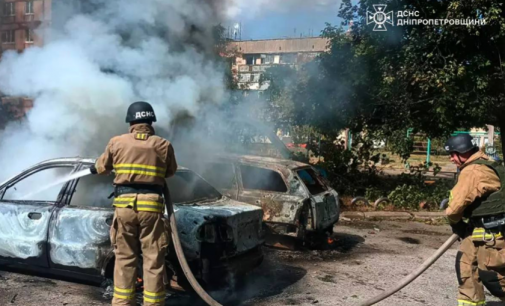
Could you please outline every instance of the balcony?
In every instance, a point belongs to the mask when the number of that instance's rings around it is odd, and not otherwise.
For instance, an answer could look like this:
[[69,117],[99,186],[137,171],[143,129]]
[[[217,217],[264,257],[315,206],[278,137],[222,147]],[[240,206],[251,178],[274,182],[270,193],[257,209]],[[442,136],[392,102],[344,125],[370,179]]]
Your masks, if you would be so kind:
[[279,64],[272,64],[252,65],[238,65],[238,69],[239,73],[254,72],[263,72],[272,67],[272,66],[276,66],[280,65],[284,66],[288,66],[292,68],[296,68],[298,66],[295,64],[289,64],[281,63]]
[[1,16],[0,21],[1,19],[1,22],[6,24],[7,23],[15,23],[16,19],[16,16],[14,15],[8,15],[6,16]]
[[271,65],[241,65],[239,66],[238,67],[238,71],[241,72],[263,72],[267,69],[273,66]]

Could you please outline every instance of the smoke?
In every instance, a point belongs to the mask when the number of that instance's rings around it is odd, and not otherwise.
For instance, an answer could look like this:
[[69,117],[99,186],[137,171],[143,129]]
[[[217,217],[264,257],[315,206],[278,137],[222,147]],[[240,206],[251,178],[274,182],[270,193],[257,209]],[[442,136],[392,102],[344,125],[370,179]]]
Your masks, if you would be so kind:
[[34,101],[34,107],[23,122],[10,123],[0,136],[0,164],[2,168],[0,181],[36,162],[49,158],[65,156],[98,156],[112,136],[126,132],[128,127],[124,120],[127,106],[134,101],[143,100],[152,103],[158,117],[157,132],[168,131],[169,123],[182,112],[197,119],[202,107],[213,107],[219,105],[228,98],[223,80],[225,68],[213,57],[214,38],[212,28],[224,18],[224,2],[197,0],[188,1],[176,0],[121,1],[117,0],[90,0],[84,1],[54,1],[52,15],[56,17],[53,27],[36,33],[45,37],[44,47],[31,47],[22,53],[5,52],[0,63],[0,91],[7,95],[32,97]]

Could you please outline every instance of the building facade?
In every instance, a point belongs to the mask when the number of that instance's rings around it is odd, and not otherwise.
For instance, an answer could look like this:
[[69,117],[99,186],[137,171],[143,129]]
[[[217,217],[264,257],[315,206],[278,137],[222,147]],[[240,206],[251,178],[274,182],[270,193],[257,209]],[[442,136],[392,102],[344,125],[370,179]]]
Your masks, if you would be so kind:
[[30,1],[22,0],[0,0],[0,40],[1,38],[0,52],[8,50],[15,50],[20,52],[29,47],[34,45],[41,46],[43,42],[43,37],[36,29],[42,25],[50,23],[51,15],[51,0],[36,0]]
[[[12,50],[20,52],[31,46],[42,46],[43,42],[42,31],[35,31],[43,26],[50,24],[51,16],[51,0],[36,0],[30,1],[22,0],[0,0],[0,56],[5,51]],[[0,109],[9,114],[10,119],[18,119],[23,117],[26,111],[33,107],[33,103],[30,99],[15,97],[2,97],[0,92]]]
[[287,65],[296,69],[300,65],[312,60],[319,54],[328,50],[328,39],[317,37],[311,37],[309,38],[275,39],[267,40],[233,41],[228,44],[228,53],[233,55],[235,59],[232,69],[232,73],[236,77],[240,87],[252,90],[263,90],[267,88],[268,84],[260,85],[259,81],[262,73],[267,69],[275,65]]

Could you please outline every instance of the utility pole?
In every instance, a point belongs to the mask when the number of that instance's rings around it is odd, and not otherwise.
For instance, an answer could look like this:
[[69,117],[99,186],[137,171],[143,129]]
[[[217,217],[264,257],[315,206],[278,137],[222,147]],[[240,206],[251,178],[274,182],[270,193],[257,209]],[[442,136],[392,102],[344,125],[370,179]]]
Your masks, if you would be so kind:
[[487,125],[488,131],[488,146],[494,146],[494,126],[492,125]]
[[496,150],[494,147],[494,126],[492,125],[487,125],[488,131],[488,142],[486,146],[485,144],[485,153],[490,156],[495,157],[497,156]]

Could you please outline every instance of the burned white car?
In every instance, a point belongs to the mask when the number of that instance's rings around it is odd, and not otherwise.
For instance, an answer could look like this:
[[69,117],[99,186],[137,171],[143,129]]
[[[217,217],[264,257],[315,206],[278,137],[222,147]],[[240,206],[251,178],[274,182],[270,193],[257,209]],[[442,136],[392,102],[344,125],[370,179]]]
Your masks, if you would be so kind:
[[237,155],[221,156],[210,158],[211,162],[195,164],[193,169],[214,185],[224,194],[233,199],[253,204],[262,208],[264,213],[263,219],[268,228],[276,234],[287,234],[308,241],[313,241],[333,232],[333,227],[339,221],[340,203],[337,192],[327,184],[314,168],[309,165],[291,160],[257,156]]
[[[19,267],[59,274],[95,281],[99,281],[113,276],[114,254],[111,247],[109,233],[113,215],[112,200],[113,176],[88,176],[59,183],[57,179],[90,167],[95,161],[91,159],[68,158],[49,160],[38,164],[24,171],[0,185],[0,265]],[[224,279],[231,274],[241,276],[260,264],[263,258],[261,247],[263,241],[261,229],[262,210],[255,206],[235,201],[224,196],[194,172],[181,168],[168,181],[178,225],[178,230],[186,257],[196,277],[209,285],[209,279]],[[167,257],[167,263],[173,263],[175,256],[173,252]],[[54,182],[49,189],[39,190],[50,182]]]

